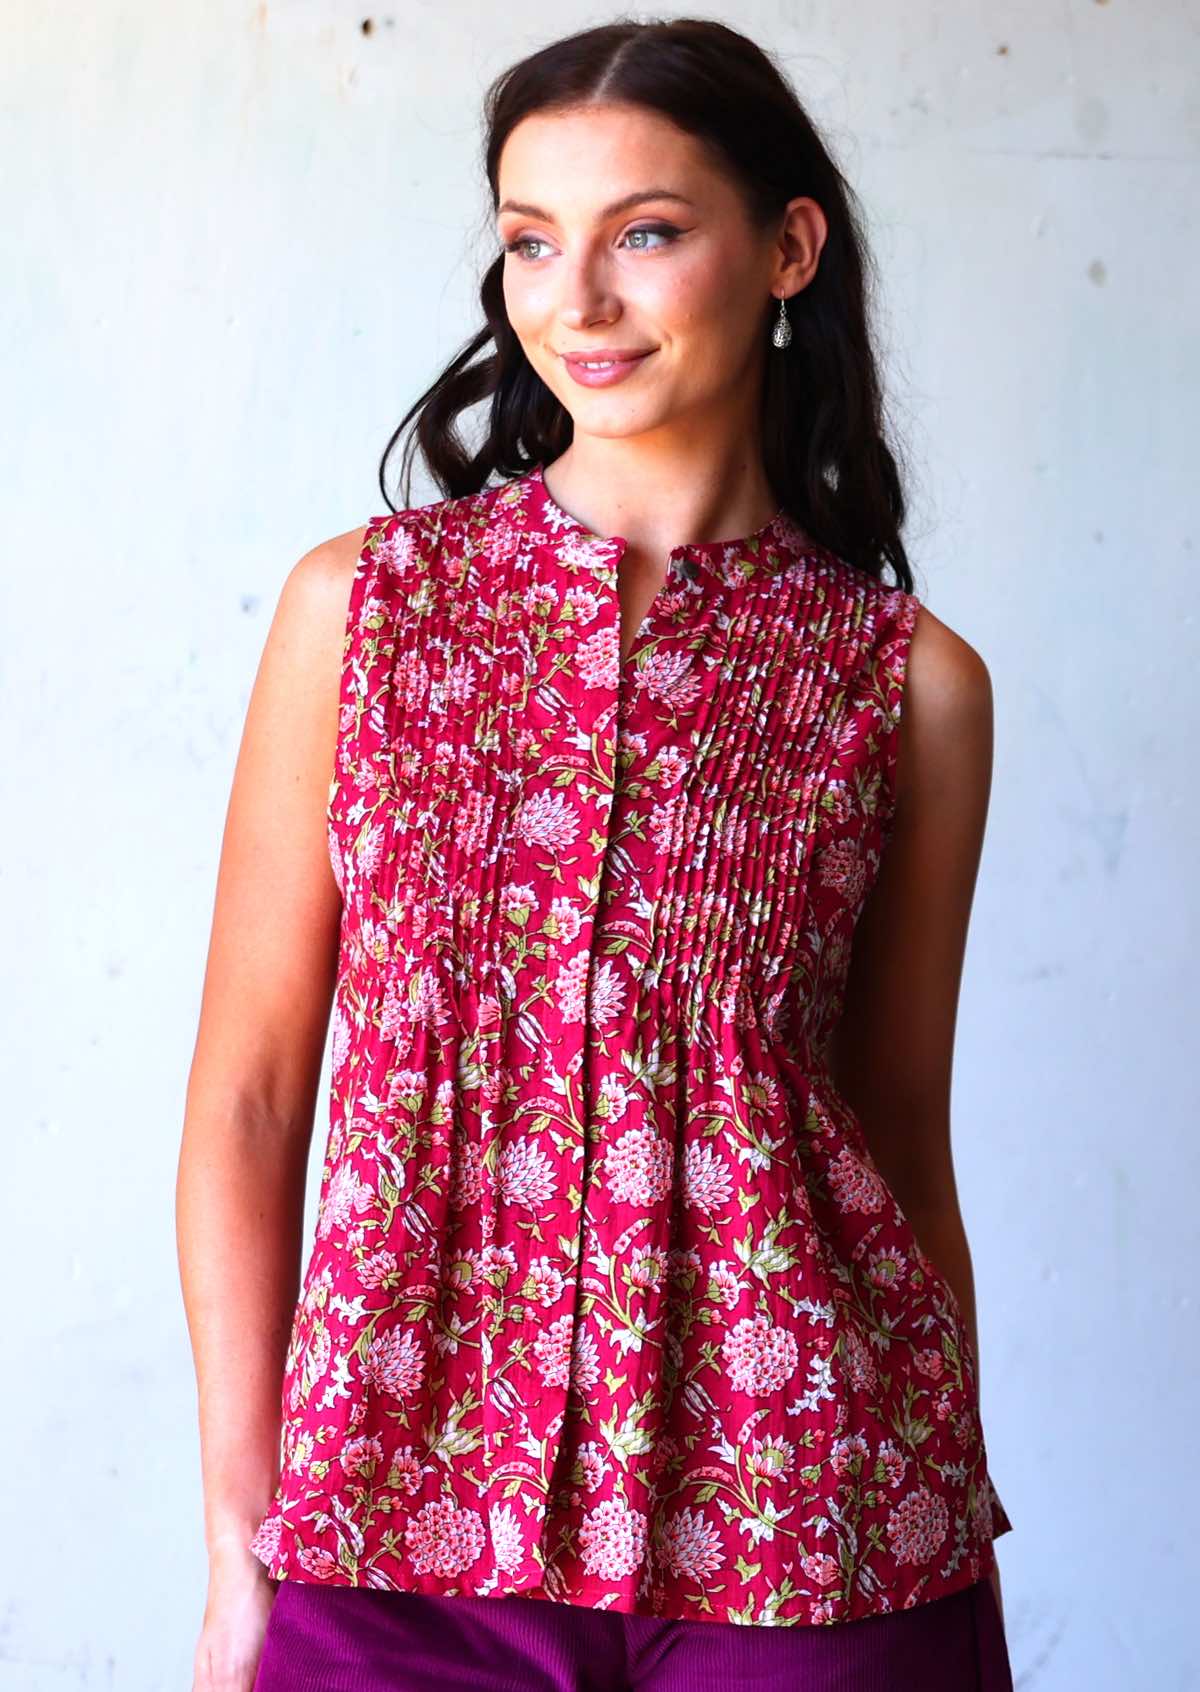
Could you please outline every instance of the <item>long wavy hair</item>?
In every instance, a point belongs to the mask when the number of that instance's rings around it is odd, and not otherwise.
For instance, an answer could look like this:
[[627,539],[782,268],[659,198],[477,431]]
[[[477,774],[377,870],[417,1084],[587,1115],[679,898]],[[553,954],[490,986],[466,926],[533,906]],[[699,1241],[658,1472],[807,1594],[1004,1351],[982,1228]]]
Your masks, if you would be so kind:
[[[486,90],[484,165],[495,212],[501,151],[515,126],[528,115],[594,103],[629,103],[659,114],[701,141],[741,194],[751,225],[766,233],[796,195],[812,196],[823,210],[829,228],[815,276],[788,304],[793,336],[785,350],[767,345],[776,300],[764,301],[762,333],[765,361],[762,398],[763,465],[775,498],[815,541],[880,581],[889,563],[897,585],[912,592],[913,577],[900,535],[906,506],[896,459],[885,438],[881,383],[868,320],[868,280],[874,281],[859,203],[789,84],[768,54],[743,34],[717,21],[686,18],[649,21],[618,20],[555,40],[504,71]],[[400,420],[378,466],[381,491],[393,511],[386,484],[388,461],[403,431],[413,424],[403,455],[404,505],[411,503],[412,460],[417,446],[443,495],[458,498],[557,458],[572,442],[572,417],[531,366],[504,310],[502,250],[483,275],[480,297],[484,322]],[[476,449],[466,446],[457,426],[463,412],[488,401],[486,433]]]

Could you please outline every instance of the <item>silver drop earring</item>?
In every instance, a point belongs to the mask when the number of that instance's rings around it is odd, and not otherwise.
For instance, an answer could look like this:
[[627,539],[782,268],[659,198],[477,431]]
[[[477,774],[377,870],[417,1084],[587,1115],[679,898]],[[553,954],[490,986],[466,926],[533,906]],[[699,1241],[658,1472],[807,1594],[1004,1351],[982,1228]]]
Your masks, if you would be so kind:
[[778,348],[784,348],[788,346],[792,338],[792,332],[786,309],[784,297],[779,296],[779,315],[773,326],[771,337],[773,345]]

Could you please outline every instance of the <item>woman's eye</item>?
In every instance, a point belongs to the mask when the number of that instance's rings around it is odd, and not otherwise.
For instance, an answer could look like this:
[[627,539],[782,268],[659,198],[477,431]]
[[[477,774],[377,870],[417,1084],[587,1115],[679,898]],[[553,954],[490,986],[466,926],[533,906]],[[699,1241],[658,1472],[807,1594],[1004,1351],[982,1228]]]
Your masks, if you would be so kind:
[[516,252],[526,247],[540,244],[540,238],[527,237],[525,238],[518,238],[504,244],[504,248],[505,252]]
[[[641,226],[626,232],[625,240],[631,242],[635,251],[651,251],[656,250],[653,246],[639,239],[641,237],[661,237],[668,243],[677,237],[679,232],[675,227],[664,224]],[[508,253],[517,252],[524,258],[530,257],[522,249],[545,245],[541,237],[523,237],[504,243],[504,251]]]
[[[677,236],[678,232],[673,226],[661,224],[660,225],[640,226],[627,232],[627,238],[658,235],[669,241]],[[644,245],[639,245],[634,249],[645,251],[653,249]]]

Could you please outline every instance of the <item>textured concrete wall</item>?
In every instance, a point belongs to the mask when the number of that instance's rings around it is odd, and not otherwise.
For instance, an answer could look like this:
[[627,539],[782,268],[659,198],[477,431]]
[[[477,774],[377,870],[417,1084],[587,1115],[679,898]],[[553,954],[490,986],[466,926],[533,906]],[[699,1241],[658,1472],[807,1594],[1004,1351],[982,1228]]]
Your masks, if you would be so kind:
[[[556,30],[601,20],[605,12],[453,3],[373,16],[326,0],[274,5],[52,1],[7,13],[0,127],[5,358],[3,694],[7,742],[4,1247],[7,1269],[0,1689],[186,1687],[205,1587],[193,1389],[173,1248],[173,1180],[225,801],[253,671],[283,575],[304,550],[384,509],[374,470],[390,427],[475,321],[475,266],[490,250],[478,155],[478,95],[489,76]],[[893,414],[916,471],[910,541],[922,596],[987,658],[997,699],[997,771],[962,995],[955,1073],[955,1159],[977,1275],[985,1422],[994,1478],[1015,1524],[999,1548],[1017,1686],[1045,1692],[1170,1692],[1200,1684],[1189,1614],[1194,1582],[1197,1179],[1196,611],[1198,12],[1184,0],[980,7],[825,3],[741,6],[738,21],[783,58],[867,202],[879,264]]]

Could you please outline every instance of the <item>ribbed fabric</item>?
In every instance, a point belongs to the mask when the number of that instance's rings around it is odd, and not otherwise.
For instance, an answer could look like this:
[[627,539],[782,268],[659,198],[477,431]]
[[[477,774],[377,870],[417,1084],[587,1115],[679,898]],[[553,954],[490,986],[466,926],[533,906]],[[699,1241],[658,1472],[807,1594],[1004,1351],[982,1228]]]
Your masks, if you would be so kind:
[[666,1620],[523,1598],[447,1597],[328,1586],[288,1579],[282,1582],[274,1599],[254,1692],[590,1692],[1014,1692],[1004,1632],[989,1578],[950,1595],[900,1612],[825,1627],[740,1625],[726,1622]]

